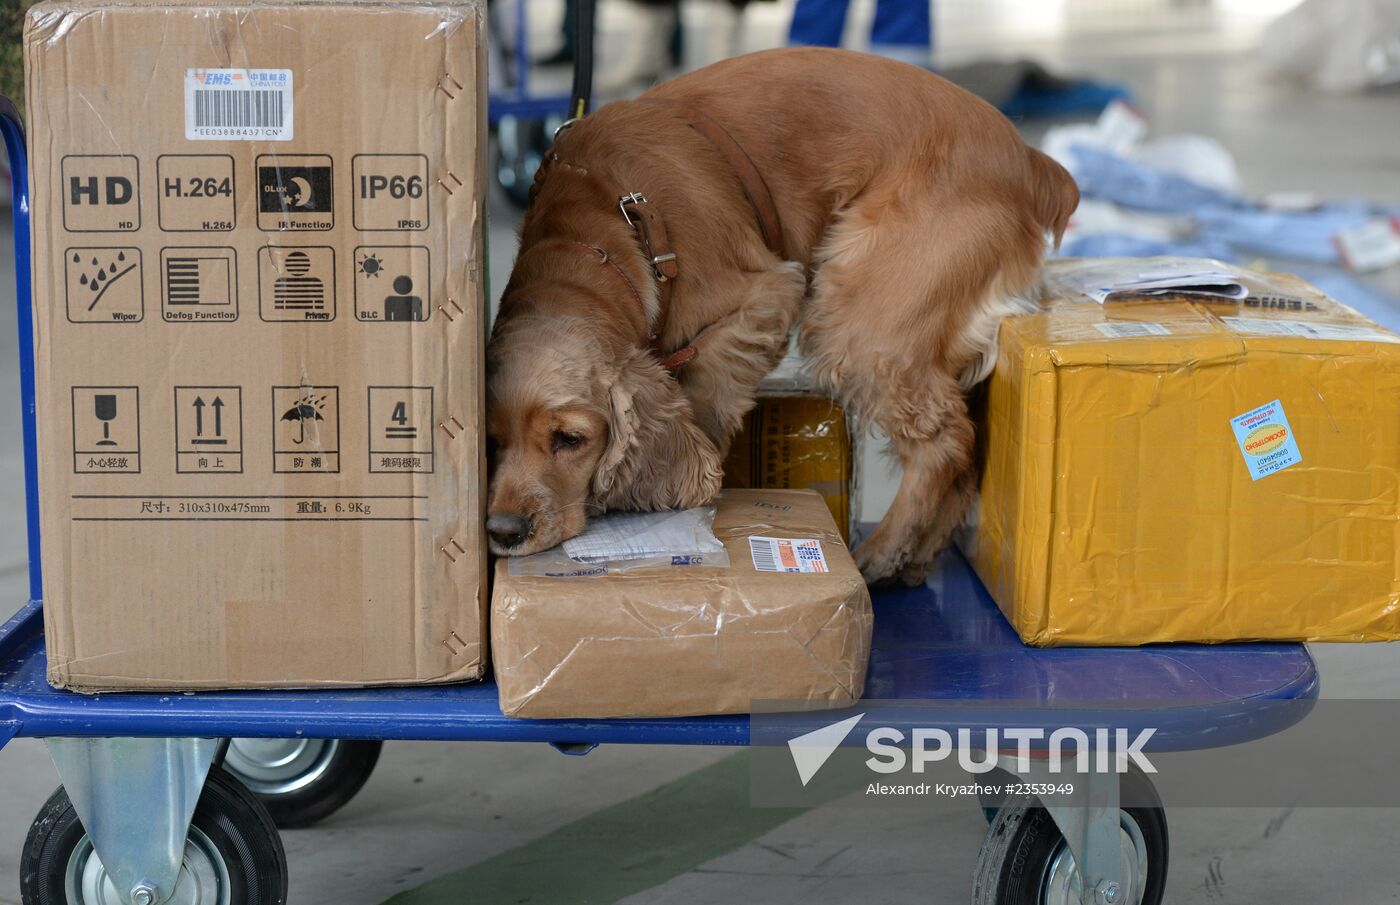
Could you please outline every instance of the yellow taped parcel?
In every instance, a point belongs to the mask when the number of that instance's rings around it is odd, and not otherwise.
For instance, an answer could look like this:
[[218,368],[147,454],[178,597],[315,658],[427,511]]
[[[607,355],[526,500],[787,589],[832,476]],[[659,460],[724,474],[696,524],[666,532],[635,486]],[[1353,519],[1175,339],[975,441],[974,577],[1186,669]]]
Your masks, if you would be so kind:
[[1001,327],[999,361],[988,386],[981,426],[985,448],[979,514],[965,545],[982,580],[1023,639],[1034,645],[1130,645],[1172,641],[1224,642],[1249,639],[1368,641],[1400,638],[1400,338],[1291,277],[1270,276],[1280,294],[1259,293],[1238,301],[1186,299],[1088,302],[1051,296],[1039,313],[1007,319]]

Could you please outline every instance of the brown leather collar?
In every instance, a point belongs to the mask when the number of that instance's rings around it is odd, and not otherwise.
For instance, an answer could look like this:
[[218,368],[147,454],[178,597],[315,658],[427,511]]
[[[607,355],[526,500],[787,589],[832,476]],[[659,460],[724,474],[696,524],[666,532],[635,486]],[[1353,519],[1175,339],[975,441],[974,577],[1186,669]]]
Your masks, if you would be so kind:
[[661,366],[673,372],[692,360],[698,354],[693,344],[664,355],[660,345],[659,331],[652,331],[647,321],[647,307],[635,284],[622,267],[608,255],[604,248],[574,239],[572,244],[587,251],[591,256],[596,255],[600,265],[610,268],[620,279],[627,288],[639,311],[644,327],[647,331],[647,345],[660,360]]
[[663,284],[668,283],[679,275],[677,254],[672,250],[664,222],[659,213],[650,204],[645,196],[639,193],[629,193],[619,198],[619,207],[625,220],[637,232],[657,281]]

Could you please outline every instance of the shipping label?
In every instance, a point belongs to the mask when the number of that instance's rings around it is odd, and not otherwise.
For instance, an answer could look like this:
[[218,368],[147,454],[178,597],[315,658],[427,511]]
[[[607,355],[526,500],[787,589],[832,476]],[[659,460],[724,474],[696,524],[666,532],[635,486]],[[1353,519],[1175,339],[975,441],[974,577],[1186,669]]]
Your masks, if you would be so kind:
[[1252,479],[1257,480],[1301,462],[1302,458],[1295,437],[1279,399],[1235,417],[1230,423]]
[[187,140],[291,141],[294,133],[293,72],[288,69],[191,68],[186,70],[184,87],[185,135]]
[[1126,338],[1135,338],[1147,336],[1156,336],[1171,335],[1171,331],[1160,323],[1150,322],[1138,322],[1117,321],[1093,324],[1106,337],[1115,339]]
[[811,573],[829,571],[820,542],[817,538],[776,538],[753,536],[748,538],[754,570],[761,572]]
[[1400,336],[1378,329],[1366,326],[1307,321],[1263,319],[1225,316],[1220,319],[1233,332],[1249,335],[1293,337],[1299,338],[1325,340],[1400,343]]

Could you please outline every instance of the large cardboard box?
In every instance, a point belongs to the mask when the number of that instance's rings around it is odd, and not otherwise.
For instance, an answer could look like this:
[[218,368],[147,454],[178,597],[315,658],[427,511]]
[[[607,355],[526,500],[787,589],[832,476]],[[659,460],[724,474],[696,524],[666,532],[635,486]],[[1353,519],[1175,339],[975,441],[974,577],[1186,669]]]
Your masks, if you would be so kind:
[[1005,320],[981,429],[986,449],[978,522],[969,547],[975,568],[1023,639],[1033,644],[1135,645],[1161,641],[1308,640],[1390,640],[1400,637],[1400,338],[1298,281],[1274,275],[1275,292],[1255,291],[1242,301],[1126,300],[1100,304],[1054,295],[1041,312]]
[[52,0],[32,8],[26,24],[44,595],[50,682],[77,688],[189,688],[438,682],[479,677],[484,667],[482,363],[484,324],[484,73],[481,6],[468,2],[377,2]]
[[[870,596],[822,497],[813,491],[725,490],[719,499],[713,527],[729,558],[728,566],[658,566],[615,574],[565,578],[511,575],[508,559],[497,563],[491,622],[494,668],[503,713],[520,717],[667,716],[749,712],[755,700],[780,701],[791,707],[836,708],[856,702],[862,695],[873,624]],[[750,538],[815,540],[823,556],[821,568],[787,564],[801,572],[771,571],[793,550]]]

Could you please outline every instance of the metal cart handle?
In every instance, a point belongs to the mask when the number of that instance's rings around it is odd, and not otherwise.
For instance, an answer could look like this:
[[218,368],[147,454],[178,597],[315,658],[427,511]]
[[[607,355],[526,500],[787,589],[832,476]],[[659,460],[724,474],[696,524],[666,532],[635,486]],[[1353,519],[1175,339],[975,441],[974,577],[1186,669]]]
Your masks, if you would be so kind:
[[38,467],[35,428],[35,385],[33,311],[31,273],[30,206],[27,151],[23,119],[16,105],[6,96],[0,94],[0,129],[8,156],[11,178],[16,274],[16,304],[23,433],[23,452],[25,471],[30,600],[37,601],[42,598],[37,482]]

